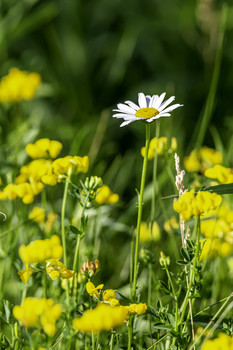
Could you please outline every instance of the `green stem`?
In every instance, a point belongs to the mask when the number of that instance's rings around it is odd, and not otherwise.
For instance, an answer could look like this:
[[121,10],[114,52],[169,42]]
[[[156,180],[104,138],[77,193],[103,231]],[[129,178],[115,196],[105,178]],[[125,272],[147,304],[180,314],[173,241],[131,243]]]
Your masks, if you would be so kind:
[[46,269],[43,273],[42,278],[43,290],[43,294],[44,298],[47,298],[47,274]]
[[133,333],[133,317],[130,317],[128,327],[128,348],[126,349],[131,350],[131,346]]
[[146,135],[145,152],[142,173],[140,190],[139,201],[138,213],[137,226],[136,244],[135,248],[134,263],[134,274],[133,278],[132,295],[132,301],[134,302],[136,299],[137,278],[138,262],[139,251],[140,239],[140,230],[142,215],[143,197],[145,184],[146,174],[148,159],[148,154],[150,138],[150,123],[146,123]]
[[[65,185],[63,197],[61,215],[61,233],[62,237],[63,255],[63,260],[66,267],[67,267],[67,263],[66,246],[65,227],[65,213],[67,198],[69,183],[70,183],[71,171],[68,171],[68,175],[65,182]],[[69,285],[70,284],[66,283],[66,295],[67,303],[68,307],[70,303],[69,300]]]
[[110,346],[110,350],[113,350],[114,342],[115,333],[113,330],[111,333]]
[[92,350],[95,350],[95,335],[93,331],[92,334]]
[[198,266],[199,258],[199,248],[200,230],[200,217],[197,217],[196,222],[195,228],[196,236],[196,246],[195,255],[194,257],[193,264],[191,267],[189,283],[188,289],[183,303],[181,307],[182,314],[181,315],[180,322],[178,323],[182,324],[183,322],[187,306],[189,301],[191,288],[192,288],[193,282],[195,278],[196,267]]

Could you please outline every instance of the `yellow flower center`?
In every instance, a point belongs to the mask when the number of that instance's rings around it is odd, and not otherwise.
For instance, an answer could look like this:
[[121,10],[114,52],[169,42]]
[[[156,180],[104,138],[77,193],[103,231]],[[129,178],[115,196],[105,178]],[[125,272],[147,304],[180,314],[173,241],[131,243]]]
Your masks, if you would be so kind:
[[159,114],[159,111],[157,109],[153,108],[142,108],[138,110],[135,114],[136,117],[142,118],[149,119]]

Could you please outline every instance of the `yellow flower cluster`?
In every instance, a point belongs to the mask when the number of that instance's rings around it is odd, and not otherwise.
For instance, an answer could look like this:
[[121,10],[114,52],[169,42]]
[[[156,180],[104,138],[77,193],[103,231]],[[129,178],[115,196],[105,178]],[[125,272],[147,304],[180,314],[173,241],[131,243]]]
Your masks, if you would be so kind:
[[45,221],[45,210],[42,208],[36,206],[36,208],[35,206],[31,212],[30,211],[28,218],[29,216],[29,219],[38,223],[41,223]]
[[56,331],[55,323],[59,318],[63,307],[59,304],[54,305],[53,299],[39,298],[27,297],[29,298],[24,299],[23,303],[19,306],[15,306],[13,309],[13,314],[16,319],[20,321],[21,324],[26,327],[42,327],[45,333],[50,336],[54,335]]
[[159,240],[161,236],[160,229],[156,221],[154,221],[152,227],[152,229],[150,223],[149,225],[145,222],[141,222],[140,231],[140,241],[144,243],[144,242],[148,242],[152,240],[154,241],[158,241]]
[[189,172],[201,172],[203,173],[206,169],[210,168],[214,165],[223,163],[222,162],[222,154],[219,152],[213,149],[204,146],[198,151],[194,149],[190,154],[190,155],[184,158],[184,165],[185,169]]
[[50,239],[40,240],[36,240],[32,242],[28,245],[27,246],[23,245],[20,246],[19,250],[19,254],[21,259],[24,263],[25,265],[27,264],[42,263],[50,259],[60,259],[63,253],[63,249],[60,240],[59,236],[55,235],[53,235]]
[[[86,285],[86,289],[89,295],[90,295],[98,299],[98,300],[108,304],[112,307],[115,307],[120,305],[119,300],[116,299],[116,292],[112,289],[108,289],[101,293],[101,295],[99,291],[102,291],[104,286],[103,284],[99,285],[96,288],[92,282],[88,282]],[[141,315],[141,314],[146,312],[147,308],[147,305],[143,303],[138,303],[140,304],[132,304],[128,306],[124,306],[124,307],[127,311],[130,314],[136,314]]]
[[102,185],[98,190],[98,192],[95,199],[96,203],[99,205],[107,204],[112,205],[116,204],[119,200],[119,195],[112,192],[108,186],[106,185]]
[[62,148],[62,144],[58,141],[54,140],[51,140],[47,138],[42,138],[35,142],[35,144],[31,144],[31,143],[26,146],[26,150],[28,154],[32,159],[47,158],[57,158],[57,157],[60,153]]
[[205,176],[209,178],[218,180],[220,183],[225,184],[233,183],[233,173],[232,169],[223,167],[224,166],[218,165],[213,166],[215,167],[206,170],[204,174]]
[[[89,160],[87,156],[82,157],[76,156],[65,156],[67,157],[57,159],[53,161],[49,159],[35,159],[26,165],[21,167],[19,176],[15,179],[15,184],[8,184],[0,193],[0,200],[3,200],[21,198],[24,204],[31,204],[34,200],[34,196],[38,195],[44,188],[44,184],[52,186],[56,185],[58,181],[61,182],[64,176],[88,171],[89,164]],[[45,156],[56,157],[60,152],[62,145],[57,141],[46,139],[40,139],[34,144],[30,144],[26,147],[29,155],[35,158],[38,156]]]
[[223,333],[219,333],[217,338],[216,338],[212,340],[208,340],[202,345],[201,350],[233,350],[233,337],[226,335],[228,334]]
[[46,271],[51,279],[54,280],[58,278],[59,276],[63,279],[68,279],[72,277],[74,273],[72,270],[68,270],[64,264],[58,260],[56,259],[49,259],[46,266]]
[[[168,139],[167,137],[163,137],[157,138],[156,137],[152,139],[151,140],[149,145],[148,158],[150,160],[154,158],[156,154],[159,155],[163,155],[167,153],[171,153],[176,151],[177,149],[177,139],[174,137],[171,138],[171,142],[169,146],[168,143]],[[141,150],[141,154],[144,158],[145,152],[145,147],[142,147]]]
[[95,309],[91,309],[86,311],[80,318],[75,318],[73,321],[73,326],[76,330],[84,332],[92,332],[96,333],[102,331],[108,331],[113,328],[118,327],[124,324],[125,320],[127,319],[128,313],[125,307],[121,306],[112,307],[103,303],[99,303]]
[[208,255],[211,257],[219,256],[226,256],[230,255],[233,251],[233,212],[227,204],[223,202],[219,210],[210,214],[216,215],[218,218],[212,218],[206,219],[201,221],[201,231],[202,235],[206,238],[203,242],[203,249],[201,255],[201,261]]
[[168,233],[172,233],[174,229],[175,230],[179,229],[179,224],[176,217],[174,216],[171,217],[171,218],[166,221],[165,220],[164,226],[164,230]]
[[146,312],[147,308],[147,304],[143,303],[138,303],[140,304],[131,304],[128,306],[126,306],[126,308],[130,314],[136,314],[140,315]]
[[31,73],[24,71],[22,71],[17,68],[11,68],[7,76],[3,77],[0,82],[0,102],[18,102],[21,100],[29,100],[33,99],[38,88],[41,83],[41,76],[37,73]]
[[173,201],[173,209],[180,214],[184,221],[190,220],[191,217],[196,217],[203,214],[207,215],[209,211],[214,210],[218,208],[222,201],[222,197],[215,193],[205,192],[207,191],[198,192],[195,197],[195,190],[190,191],[186,192],[177,200]]

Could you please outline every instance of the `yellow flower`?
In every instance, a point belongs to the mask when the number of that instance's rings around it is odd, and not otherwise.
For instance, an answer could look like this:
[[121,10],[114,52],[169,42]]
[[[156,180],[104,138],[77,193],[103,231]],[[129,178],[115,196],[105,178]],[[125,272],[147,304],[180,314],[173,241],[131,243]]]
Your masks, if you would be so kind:
[[7,76],[3,77],[0,83],[0,102],[17,102],[23,99],[28,100],[33,99],[38,88],[41,83],[41,76],[37,73],[31,73],[24,71],[22,71],[17,68],[11,68]]
[[87,156],[83,157],[75,156],[76,157],[69,156],[65,156],[67,157],[56,159],[52,164],[52,166],[54,174],[59,175],[64,175],[70,173],[74,173],[87,172],[89,165],[89,159]]
[[25,270],[18,271],[18,273],[20,277],[21,280],[25,283],[27,283],[33,273],[33,269],[32,268],[27,266]]
[[108,186],[106,185],[102,185],[98,190],[98,192],[95,199],[96,203],[100,205],[107,204],[112,205],[116,204],[119,200],[119,195],[112,192]]
[[29,156],[34,159],[41,158],[48,158],[46,157],[56,158],[60,153],[62,148],[62,144],[58,141],[54,140],[51,140],[47,138],[42,138],[35,142],[35,144],[29,144],[26,146],[26,150]]
[[210,340],[208,340],[202,345],[201,350],[232,350],[233,348],[233,338],[224,333],[219,333],[217,338]]
[[100,298],[100,294],[99,294],[98,290],[102,290],[104,286],[104,284],[101,284],[96,287],[95,286],[92,282],[87,282],[86,287],[86,289],[89,295],[94,296],[98,298]]
[[148,226],[146,222],[141,222],[140,231],[140,241],[143,242],[148,242],[152,240],[154,241],[158,241],[159,240],[161,236],[160,229],[156,221],[154,221],[152,227],[152,231],[150,223]]
[[206,170],[204,174],[206,177],[214,179],[217,179],[220,183],[225,184],[232,183],[233,181],[233,173],[231,169],[230,168],[226,168],[220,165],[215,165],[214,167]]
[[73,321],[73,327],[77,330],[83,332],[92,332],[96,333],[102,331],[108,331],[116,327],[123,325],[128,316],[128,312],[125,307],[121,306],[112,307],[103,303],[99,303],[95,309],[91,309],[86,311],[80,318],[75,318]]
[[54,301],[52,299],[38,298],[28,297],[30,298],[25,298],[21,306],[15,306],[13,309],[13,314],[16,319],[19,320],[22,325],[26,327],[33,327],[42,326],[45,333],[50,336],[54,335],[56,331],[55,323],[60,316],[62,307],[60,304],[54,305]]
[[167,233],[171,233],[174,229],[175,230],[179,229],[179,224],[176,217],[174,216],[171,217],[171,218],[164,223],[164,229]]
[[195,217],[204,214],[206,215],[209,211],[217,209],[221,203],[222,197],[215,193],[211,193],[206,191],[198,192],[196,196],[194,190],[185,192],[178,200],[173,202],[173,209],[181,215],[184,221],[190,220],[190,218],[194,216]]
[[24,263],[25,265],[31,263],[42,263],[50,259],[60,259],[63,253],[63,249],[60,243],[60,239],[57,235],[53,235],[50,239],[40,240],[36,240],[32,242],[28,245],[27,246],[23,245],[20,246],[19,250],[19,254],[21,259]]
[[50,259],[47,261],[46,270],[46,271],[51,279],[54,280],[61,276],[62,279],[67,279],[72,277],[74,273],[72,270],[68,270],[64,264],[58,260],[56,259]]
[[[152,139],[151,140],[149,145],[148,158],[150,160],[154,158],[156,154],[159,155],[165,155],[163,154],[174,152],[177,148],[177,139],[174,137],[172,137],[171,142],[169,147],[168,145],[168,141],[167,137],[163,137],[157,138],[156,137]],[[145,152],[145,147],[142,147],[141,152],[141,154],[144,158]]]
[[42,208],[38,207],[34,207],[32,211],[29,214],[29,219],[30,219],[36,222],[40,223],[45,221],[45,210]]
[[199,172],[199,171],[203,173],[206,169],[210,168],[214,165],[223,163],[222,162],[222,154],[219,152],[213,149],[204,146],[198,151],[194,149],[190,154],[190,155],[184,158],[184,166],[187,171],[192,172]]
[[147,308],[147,305],[144,303],[140,303],[138,304],[132,304],[126,307],[129,313],[132,314],[136,314],[140,315],[146,312]]

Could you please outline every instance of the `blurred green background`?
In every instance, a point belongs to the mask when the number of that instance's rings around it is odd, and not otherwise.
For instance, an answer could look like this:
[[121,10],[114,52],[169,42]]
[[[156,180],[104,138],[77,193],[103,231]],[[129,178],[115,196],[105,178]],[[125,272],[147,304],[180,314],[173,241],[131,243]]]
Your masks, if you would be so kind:
[[[84,155],[90,153],[92,173],[105,177],[108,182],[115,181],[114,190],[123,193],[130,180],[133,184],[141,169],[140,149],[144,143],[144,128],[140,122],[120,129],[120,121],[111,117],[111,110],[116,107],[116,103],[131,100],[137,103],[137,93],[142,91],[147,94],[160,94],[166,90],[168,97],[175,94],[177,103],[183,103],[184,107],[174,112],[172,118],[161,120],[161,136],[177,137],[179,144],[179,152],[182,156],[195,147],[199,128],[208,96],[212,86],[212,99],[208,102],[210,106],[209,117],[202,138],[199,142],[213,147],[229,149],[233,125],[232,119],[233,61],[233,7],[231,1],[197,0],[199,1],[165,0],[126,1],[120,0],[76,1],[0,0],[0,77],[6,75],[9,69],[14,66],[27,71],[35,71],[42,75],[43,84],[35,100],[21,104],[19,113],[23,119],[11,119],[11,107],[1,106],[1,137],[3,141],[1,162],[11,161],[19,164],[26,155],[22,151],[26,143],[32,142],[39,137],[48,137],[59,140],[64,144],[64,155],[68,153]],[[226,7],[227,19],[224,29],[221,25],[221,14],[224,3]],[[122,176],[117,176],[119,169],[124,167],[127,163],[127,169]],[[214,66],[217,72],[212,85]],[[217,69],[215,65],[216,55],[218,60]],[[232,163],[231,154],[227,159]]]

